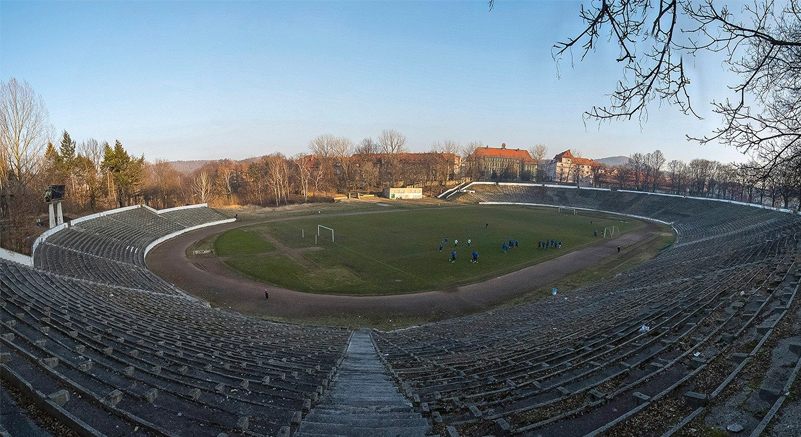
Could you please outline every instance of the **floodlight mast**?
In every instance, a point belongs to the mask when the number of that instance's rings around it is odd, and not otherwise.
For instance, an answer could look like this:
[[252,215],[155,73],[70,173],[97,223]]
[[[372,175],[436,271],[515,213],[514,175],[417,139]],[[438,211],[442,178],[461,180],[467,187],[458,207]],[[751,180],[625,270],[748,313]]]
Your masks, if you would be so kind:
[[[44,201],[48,204],[49,216],[49,228],[54,228],[55,226],[63,224],[63,217],[62,202],[64,198],[65,189],[65,185],[50,185],[44,193]],[[54,204],[55,206],[55,212],[54,209]]]

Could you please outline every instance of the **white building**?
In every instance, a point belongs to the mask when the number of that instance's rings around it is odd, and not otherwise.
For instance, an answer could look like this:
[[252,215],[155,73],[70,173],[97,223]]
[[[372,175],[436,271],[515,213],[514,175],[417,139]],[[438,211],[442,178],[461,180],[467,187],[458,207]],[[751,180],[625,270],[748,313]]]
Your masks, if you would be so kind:
[[547,175],[550,180],[555,182],[570,183],[576,183],[578,181],[582,183],[592,184],[594,173],[593,169],[601,165],[592,159],[575,157],[569,149],[556,155],[550,162],[547,167]]

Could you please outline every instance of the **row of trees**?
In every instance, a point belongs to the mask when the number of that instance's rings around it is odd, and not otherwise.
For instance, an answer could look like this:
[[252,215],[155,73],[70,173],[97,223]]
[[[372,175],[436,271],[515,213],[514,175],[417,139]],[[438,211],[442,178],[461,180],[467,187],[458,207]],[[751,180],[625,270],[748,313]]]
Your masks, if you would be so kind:
[[[752,161],[741,164],[725,163],[704,159],[694,159],[688,162],[677,160],[667,161],[661,149],[648,153],[635,153],[629,156],[625,164],[610,166],[595,164],[589,174],[584,174],[582,166],[574,163],[565,165],[564,171],[558,175],[562,180],[551,180],[542,163],[536,177],[537,182],[574,184],[578,180],[580,185],[590,184],[595,187],[625,189],[704,197],[720,198],[787,208],[799,208],[801,204],[801,174],[798,163],[792,160],[777,165],[767,177],[757,162]],[[573,155],[578,158],[581,153],[573,151]]]
[[403,185],[421,186],[433,193],[440,191],[458,175],[458,155],[445,150],[455,149],[455,142],[446,142],[447,146],[433,144],[431,152],[419,154],[407,153],[405,136],[394,130],[384,130],[377,141],[367,137],[357,145],[347,138],[330,135],[320,135],[309,142],[309,153],[301,153],[291,157],[278,153],[243,161],[222,160],[208,163],[190,175],[191,199],[198,202],[210,202],[216,204],[232,204],[279,205],[294,202],[304,202],[324,196],[330,198],[334,193],[374,192],[388,186]]
[[[144,156],[131,155],[119,140],[112,143],[90,139],[77,143],[65,130],[54,143],[44,104],[27,83],[11,80],[0,85],[0,245],[24,252],[30,247],[31,238],[43,230],[35,224],[47,213],[41,194],[50,183],[67,185],[66,213],[68,217],[142,202],[159,209],[189,203],[276,205],[330,198],[335,193],[374,192],[388,186],[410,185],[423,187],[430,194],[437,194],[450,184],[479,178],[479,167],[473,152],[484,144],[472,142],[462,146],[453,141],[435,142],[427,153],[408,153],[406,136],[395,130],[385,130],[376,139],[366,138],[356,144],[344,137],[323,134],[310,141],[308,152],[289,157],[279,153],[241,161],[223,160],[210,162],[190,172],[181,172],[166,161],[146,162]],[[593,172],[594,185],[704,196],[722,197],[788,207],[801,195],[801,174],[795,161],[775,168],[770,177],[752,169],[758,168],[757,162],[739,166],[700,159],[689,162],[667,161],[662,152],[658,150],[650,153],[632,155],[626,165],[615,167],[596,167]],[[546,158],[548,149],[539,144],[529,152],[538,163]],[[545,178],[541,170],[530,177],[540,182]]]
[[88,210],[93,211],[111,206],[123,207],[138,199],[144,176],[145,165],[144,156],[137,158],[129,154],[118,140],[112,147],[108,142],[100,143],[94,139],[89,139],[78,146],[66,130],[57,149],[51,141],[47,144],[40,170],[43,174],[42,182],[49,184],[64,184],[71,200],[71,206],[80,211]]
[[694,159],[687,163],[679,160],[667,161],[660,150],[645,154],[636,153],[631,155],[627,164],[611,167],[599,167],[594,182],[595,186],[637,190],[695,196],[721,198],[786,208],[798,208],[801,201],[801,172],[796,171],[798,163],[790,162],[780,165],[767,177],[759,170],[757,163],[751,162],[742,165],[728,164],[706,159]]

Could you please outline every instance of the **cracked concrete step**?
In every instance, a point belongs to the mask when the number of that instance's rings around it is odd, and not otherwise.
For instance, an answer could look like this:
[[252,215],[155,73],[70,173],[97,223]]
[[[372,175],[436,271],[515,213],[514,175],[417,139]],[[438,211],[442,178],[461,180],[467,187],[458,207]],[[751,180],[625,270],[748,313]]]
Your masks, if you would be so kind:
[[388,418],[389,417],[375,418],[369,418],[328,415],[330,416],[310,415],[304,420],[304,424],[313,425],[328,425],[332,424],[339,425],[353,425],[361,427],[368,427],[379,428],[383,426],[394,428],[399,427],[410,427],[427,426],[428,423],[425,419],[418,417]]
[[371,339],[369,331],[357,331],[352,336],[344,358],[332,382],[329,390],[320,401],[304,418],[295,436],[320,436],[324,435],[416,437],[424,437],[430,429],[428,421],[412,408],[411,402],[400,393],[390,377],[388,371],[380,360]]
[[356,437],[392,436],[395,437],[415,437],[424,436],[428,428],[427,422],[424,426],[408,427],[409,426],[394,427],[385,426],[369,427],[364,427],[351,425],[304,423],[302,425],[302,430],[297,435],[303,435],[306,433],[314,433],[326,435],[338,434]]
[[307,417],[312,414],[331,415],[381,415],[381,417],[386,417],[405,416],[411,414],[418,414],[410,407],[393,407],[389,406],[375,407],[360,407],[348,406],[332,407],[318,406],[313,409]]
[[294,434],[294,437],[350,437],[346,435],[337,434],[313,433],[303,432],[299,432]]

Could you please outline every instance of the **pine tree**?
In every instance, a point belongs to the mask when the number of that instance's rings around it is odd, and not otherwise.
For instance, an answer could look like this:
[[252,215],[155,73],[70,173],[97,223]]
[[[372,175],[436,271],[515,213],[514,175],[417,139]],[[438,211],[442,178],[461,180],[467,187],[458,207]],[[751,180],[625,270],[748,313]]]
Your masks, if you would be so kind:
[[114,185],[116,198],[119,207],[127,206],[125,205],[138,196],[144,176],[144,156],[137,158],[131,157],[118,139],[113,148],[107,144],[104,149],[104,156],[102,166],[110,175]]
[[66,130],[63,133],[59,151],[60,158],[63,164],[67,167],[66,170],[69,170],[75,158],[76,154],[76,143],[71,137]]
[[76,142],[71,137],[68,132],[64,130],[58,153],[56,156],[56,171],[57,183],[68,185],[70,192],[75,193],[76,189],[75,165],[76,151]]

